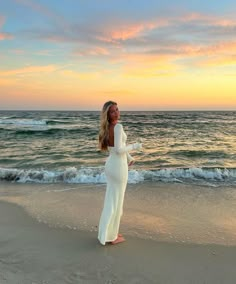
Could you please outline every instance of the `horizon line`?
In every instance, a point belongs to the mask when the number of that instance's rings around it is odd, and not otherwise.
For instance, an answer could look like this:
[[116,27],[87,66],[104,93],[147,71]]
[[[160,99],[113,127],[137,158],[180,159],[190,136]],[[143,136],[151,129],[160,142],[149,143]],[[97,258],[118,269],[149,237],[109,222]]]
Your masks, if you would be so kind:
[[[128,109],[122,110],[122,109],[119,111],[124,112],[128,112],[126,111],[135,112],[177,112],[185,111],[188,112],[188,111],[195,112],[202,112],[207,111],[205,112],[213,111],[220,112],[229,111],[233,112],[236,111],[236,109],[152,109],[154,110],[140,109],[134,110]],[[52,111],[50,112],[56,111],[54,112],[61,111],[66,111],[70,112],[77,111],[82,111],[86,112],[90,111],[95,112],[99,112],[102,110],[98,109],[0,109],[0,111],[42,111],[40,112],[47,111]]]

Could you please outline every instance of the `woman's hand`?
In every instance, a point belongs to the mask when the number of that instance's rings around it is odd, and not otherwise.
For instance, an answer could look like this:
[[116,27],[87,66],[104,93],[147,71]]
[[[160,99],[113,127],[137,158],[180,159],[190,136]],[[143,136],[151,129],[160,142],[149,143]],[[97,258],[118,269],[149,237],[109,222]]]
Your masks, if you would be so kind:
[[128,163],[128,166],[132,166],[135,162],[136,161],[132,160]]
[[133,144],[133,149],[138,150],[142,149],[142,143],[139,143],[137,142]]

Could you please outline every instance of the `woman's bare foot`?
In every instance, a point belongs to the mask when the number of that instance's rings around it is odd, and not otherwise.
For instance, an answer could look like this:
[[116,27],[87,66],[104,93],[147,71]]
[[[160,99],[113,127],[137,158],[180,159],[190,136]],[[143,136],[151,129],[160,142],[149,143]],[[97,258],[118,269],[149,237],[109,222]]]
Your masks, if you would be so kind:
[[118,235],[117,239],[111,242],[112,245],[114,245],[125,241],[126,240],[122,237],[124,236],[120,236]]
[[118,237],[122,237],[124,236],[120,233],[119,235],[118,233]]

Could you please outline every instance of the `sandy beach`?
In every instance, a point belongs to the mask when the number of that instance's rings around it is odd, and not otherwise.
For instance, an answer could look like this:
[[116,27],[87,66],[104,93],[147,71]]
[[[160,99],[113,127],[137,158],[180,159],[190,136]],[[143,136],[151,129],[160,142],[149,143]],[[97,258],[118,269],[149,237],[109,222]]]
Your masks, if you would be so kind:
[[176,283],[183,284],[187,283],[228,284],[235,283],[236,279],[235,263],[236,259],[236,246],[186,244],[161,242],[126,236],[126,242],[115,246],[110,245],[102,246],[97,242],[97,233],[66,228],[54,228],[39,222],[18,205],[7,202],[0,201],[0,225],[1,229],[0,238],[0,284],[41,284],[88,283],[164,283]]

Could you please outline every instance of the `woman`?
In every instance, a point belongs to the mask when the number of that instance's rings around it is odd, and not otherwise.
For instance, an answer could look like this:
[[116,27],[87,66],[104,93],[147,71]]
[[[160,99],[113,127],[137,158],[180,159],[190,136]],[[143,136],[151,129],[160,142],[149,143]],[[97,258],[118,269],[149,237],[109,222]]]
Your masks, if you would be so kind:
[[141,149],[142,144],[136,143],[126,146],[126,141],[127,137],[122,126],[118,121],[120,117],[120,113],[116,103],[112,101],[109,101],[104,104],[101,115],[101,123],[99,135],[99,146],[102,151],[109,151],[109,156],[105,165],[105,173],[107,181],[107,185],[104,205],[99,224],[98,238],[101,244],[104,245],[107,243],[116,244],[126,241],[119,232],[120,219],[123,212],[123,202],[128,176],[128,165],[130,166],[134,163],[134,159],[130,156],[128,152],[135,149]]

